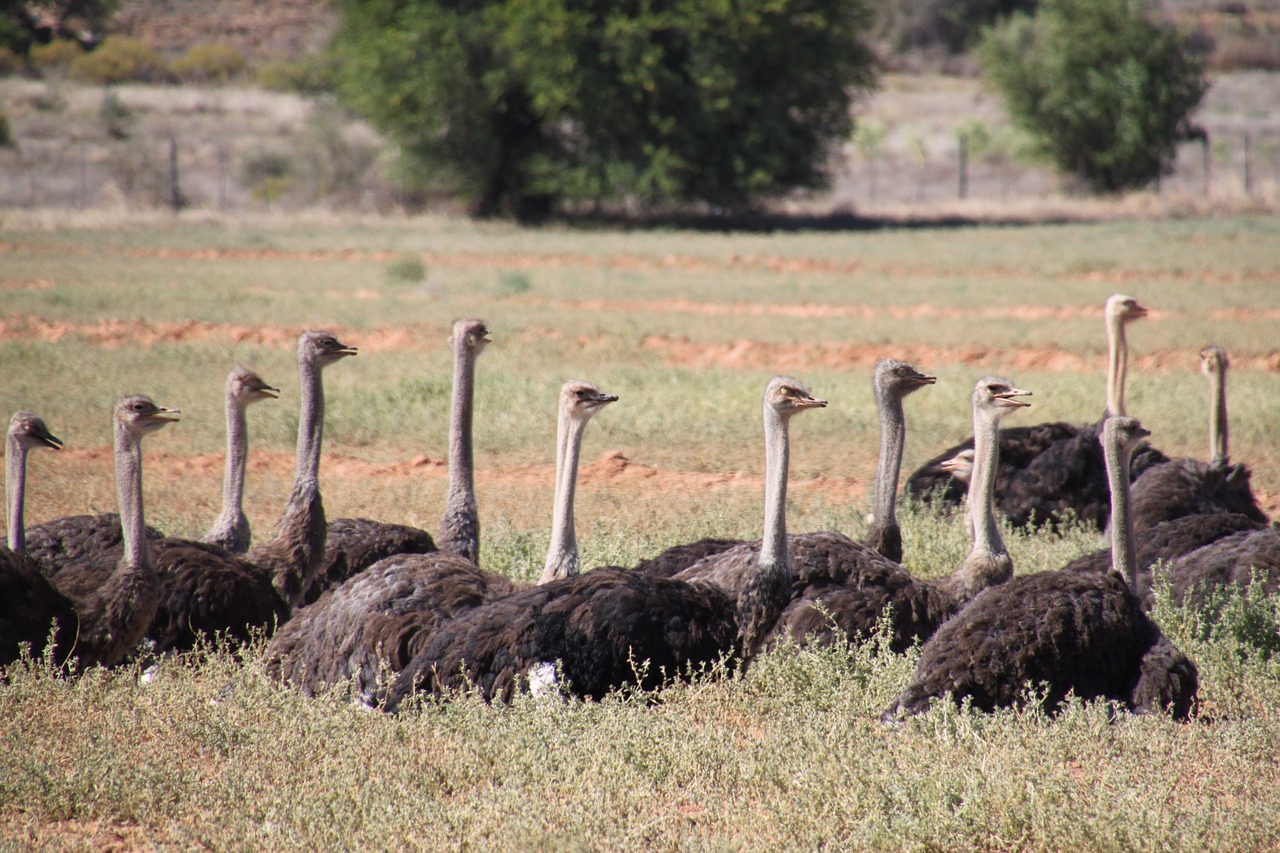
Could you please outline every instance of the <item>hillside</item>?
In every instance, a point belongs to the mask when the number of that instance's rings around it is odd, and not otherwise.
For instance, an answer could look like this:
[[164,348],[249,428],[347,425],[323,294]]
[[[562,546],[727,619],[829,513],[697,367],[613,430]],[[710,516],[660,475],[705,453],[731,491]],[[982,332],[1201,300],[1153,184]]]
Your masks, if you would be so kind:
[[336,22],[336,12],[327,0],[146,0],[125,0],[110,24],[110,32],[141,38],[166,53],[180,53],[198,43],[231,44],[247,57],[260,59],[288,57],[314,52],[326,42]]

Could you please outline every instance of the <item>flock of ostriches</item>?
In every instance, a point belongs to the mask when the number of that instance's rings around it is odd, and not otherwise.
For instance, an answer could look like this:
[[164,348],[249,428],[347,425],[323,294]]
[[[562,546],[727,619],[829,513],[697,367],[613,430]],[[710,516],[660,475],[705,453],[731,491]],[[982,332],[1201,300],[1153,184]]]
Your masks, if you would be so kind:
[[[676,546],[635,566],[580,569],[573,521],[581,441],[589,420],[617,398],[585,382],[565,382],[560,394],[552,535],[544,571],[534,586],[482,567],[472,453],[472,407],[476,361],[490,338],[481,320],[455,322],[448,498],[438,533],[363,519],[326,520],[319,485],[324,406],[322,371],[358,351],[319,330],[301,335],[297,354],[301,403],[295,483],[274,537],[253,547],[242,503],[247,450],[246,407],[280,393],[246,368],[233,370],[226,385],[227,449],[223,512],[201,542],[171,538],[145,525],[141,441],[180,415],[144,396],[125,396],[114,408],[114,448],[119,514],[66,517],[26,529],[23,516],[26,459],[32,448],[61,446],[37,416],[21,411],[11,420],[6,449],[8,549],[0,552],[0,667],[13,663],[27,646],[74,673],[92,666],[117,666],[149,647],[159,654],[192,648],[206,634],[241,639],[272,631],[266,661],[272,676],[309,694],[348,681],[362,700],[394,713],[415,692],[444,696],[461,688],[501,702],[522,691],[597,698],[628,684],[650,689],[688,673],[740,669],[770,645],[866,641],[887,612],[894,652],[923,644],[915,676],[884,714],[888,722],[922,711],[943,696],[989,710],[1039,696],[1051,711],[1069,694],[1186,718],[1196,706],[1197,669],[1149,617],[1153,567],[1164,573],[1177,600],[1229,584],[1280,583],[1280,539],[1251,494],[1248,469],[1228,459],[1224,351],[1209,346],[1199,355],[1212,387],[1209,460],[1169,459],[1144,441],[1150,433],[1125,413],[1126,325],[1147,313],[1135,299],[1117,294],[1105,309],[1110,351],[1105,415],[1098,423],[1001,427],[1030,393],[999,377],[983,377],[972,389],[973,438],[940,454],[907,479],[906,491],[915,498],[964,506],[973,549],[959,566],[937,578],[918,578],[904,567],[895,504],[905,437],[903,399],[935,379],[893,358],[876,365],[873,386],[882,428],[871,535],[861,543],[835,530],[788,535],[785,518],[790,419],[825,404],[792,377],[774,376],[763,394],[766,475],[763,536],[755,542],[710,539]],[[1020,526],[1051,528],[1071,516],[1110,532],[1111,547],[1056,569],[1015,576],[997,514]]]

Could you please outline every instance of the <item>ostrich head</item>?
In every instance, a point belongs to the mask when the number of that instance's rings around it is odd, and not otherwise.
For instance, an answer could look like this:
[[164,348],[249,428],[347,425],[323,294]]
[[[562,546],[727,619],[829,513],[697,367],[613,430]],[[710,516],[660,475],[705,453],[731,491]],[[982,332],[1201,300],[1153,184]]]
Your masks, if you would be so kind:
[[298,346],[299,361],[308,361],[321,367],[325,367],[345,357],[358,355],[358,348],[340,343],[331,333],[313,330],[305,332],[300,336]]
[[971,478],[974,466],[975,452],[971,447],[961,451],[950,458],[938,464],[941,469],[950,473],[955,480],[967,484]]
[[1205,375],[1222,377],[1230,366],[1229,358],[1226,352],[1221,347],[1214,345],[1207,345],[1199,351],[1200,368]]
[[262,400],[279,398],[280,389],[270,386],[257,374],[253,371],[239,365],[228,375],[227,386],[227,392],[241,408]]
[[1125,324],[1144,317],[1148,316],[1148,309],[1144,306],[1134,297],[1122,294],[1114,294],[1106,301],[1105,313],[1108,320],[1114,320]]
[[475,355],[479,355],[490,341],[488,327],[482,319],[457,319],[453,325],[449,342],[451,346],[457,346],[460,342],[468,349],[473,351]]
[[1016,388],[1006,379],[986,375],[975,384],[972,399],[975,412],[993,414],[997,420],[1018,408],[1029,407],[1031,403],[1016,398],[1026,396],[1031,396],[1032,392]]
[[912,365],[900,360],[890,358],[883,360],[877,364],[873,380],[877,394],[886,393],[902,398],[920,388],[936,383],[936,377],[920,373]]
[[800,411],[812,408],[826,407],[828,401],[814,397],[804,385],[792,377],[777,374],[772,379],[767,387],[764,399],[765,405],[784,417],[788,417]]
[[560,397],[561,410],[574,420],[587,421],[607,405],[619,399],[618,395],[602,393],[595,385],[577,380],[569,380],[563,384]]
[[7,434],[26,449],[41,447],[61,450],[64,443],[50,432],[41,418],[29,411],[19,411],[12,416]]
[[115,420],[131,433],[139,438],[163,427],[169,423],[179,421],[180,410],[159,406],[150,398],[144,395],[130,395],[122,398],[117,404],[115,410]]

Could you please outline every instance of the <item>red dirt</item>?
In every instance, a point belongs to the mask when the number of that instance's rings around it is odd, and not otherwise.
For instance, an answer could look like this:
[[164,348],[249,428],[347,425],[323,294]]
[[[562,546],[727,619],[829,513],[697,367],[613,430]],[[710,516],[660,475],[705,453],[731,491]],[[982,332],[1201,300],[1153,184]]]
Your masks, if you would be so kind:
[[[16,314],[0,317],[0,340],[32,340],[54,343],[69,337],[107,348],[213,340],[229,343],[249,342],[282,348],[291,347],[303,327],[198,322],[165,323],[134,319],[107,318],[90,323],[72,323]],[[741,368],[796,371],[818,366],[836,370],[869,368],[886,355],[887,347],[881,344],[774,344],[744,339],[726,343],[704,343],[658,335],[642,336],[640,349],[657,352],[672,365],[701,367],[714,365]],[[1104,367],[1104,358],[1048,348],[1023,348],[894,346],[893,355],[923,365],[962,364],[1008,369],[1054,372],[1098,371]],[[368,329],[333,327],[334,334],[368,352],[424,349],[440,338],[441,329],[422,324]],[[802,317],[801,311],[852,311],[852,306],[715,306],[677,301],[670,303],[646,303],[670,310],[698,310],[706,312],[762,313],[773,310]],[[1193,351],[1182,349],[1134,355],[1131,363],[1141,371],[1195,371],[1197,364]],[[1233,355],[1233,367],[1280,373],[1280,351],[1257,355]],[[551,329],[534,329],[526,333],[558,338],[562,333]],[[601,307],[605,303],[585,301],[571,304],[586,309]],[[1005,311],[1032,311],[1040,309],[1014,307]],[[581,345],[588,347],[592,342],[584,338]]]

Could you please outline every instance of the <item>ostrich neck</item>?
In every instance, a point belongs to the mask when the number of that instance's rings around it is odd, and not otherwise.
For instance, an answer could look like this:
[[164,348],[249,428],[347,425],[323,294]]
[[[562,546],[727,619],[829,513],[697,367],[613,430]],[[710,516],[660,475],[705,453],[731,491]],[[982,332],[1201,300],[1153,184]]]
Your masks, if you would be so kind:
[[904,447],[905,427],[902,400],[895,395],[886,395],[880,402],[880,447],[874,489],[874,528],[881,530],[897,526],[896,515],[896,495]]
[[474,486],[474,468],[472,444],[474,377],[476,354],[464,341],[458,341],[455,359],[450,421],[449,486],[438,544],[442,549],[457,553],[478,564],[479,558],[479,529],[478,510]]
[[783,566],[790,570],[790,562],[785,517],[785,511],[789,462],[789,440],[787,420],[771,408],[765,408],[766,475],[764,527],[759,561],[762,567]]
[[764,531],[756,569],[735,603],[739,645],[748,663],[759,650],[764,638],[793,594],[793,575],[787,540],[785,518],[786,491],[789,463],[788,423],[786,418],[766,404],[764,411],[766,463]]
[[1211,465],[1226,465],[1229,460],[1228,441],[1228,426],[1227,405],[1225,389],[1225,369],[1209,373],[1213,400],[1209,418],[1209,445]]
[[295,485],[307,480],[318,481],[319,462],[321,451],[324,415],[324,396],[321,375],[321,368],[309,359],[300,359],[298,367],[301,392],[301,405],[295,477]]
[[1125,389],[1127,378],[1127,340],[1124,321],[1118,316],[1109,316],[1108,324],[1109,359],[1107,381],[1107,415],[1125,415]]
[[247,429],[245,408],[240,404],[233,393],[228,391],[226,404],[227,442],[223,489],[223,503],[220,515],[215,522],[210,535],[223,535],[232,536],[238,528],[248,525],[243,510],[243,497],[248,451]]
[[117,422],[114,431],[114,445],[117,493],[122,531],[124,558],[127,565],[136,569],[150,572],[152,568],[145,530],[143,496],[141,439],[128,430],[123,424]]
[[574,510],[574,502],[582,436],[585,430],[586,421],[572,417],[562,411],[558,425],[557,468],[552,533],[546,561],[539,583],[545,583],[554,579],[573,576],[579,574],[579,558],[576,540]]
[[1112,568],[1122,576],[1132,592],[1138,595],[1136,567],[1136,544],[1130,509],[1129,459],[1130,451],[1125,448],[1115,446],[1114,442],[1108,440],[1105,453],[1108,480],[1111,493],[1111,505]]
[[24,513],[26,461],[27,450],[16,436],[10,435],[7,440],[6,460],[7,542],[10,550],[17,554],[25,553],[25,536]]
[[994,493],[999,461],[999,423],[996,414],[974,411],[975,458],[968,493],[968,508],[974,545],[959,571],[953,575],[949,584],[958,600],[964,602],[985,588],[1009,579],[1012,575],[1012,561],[1005,547],[998,525],[994,507]]

